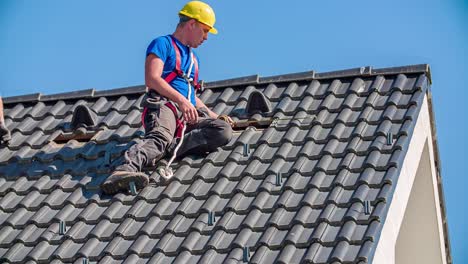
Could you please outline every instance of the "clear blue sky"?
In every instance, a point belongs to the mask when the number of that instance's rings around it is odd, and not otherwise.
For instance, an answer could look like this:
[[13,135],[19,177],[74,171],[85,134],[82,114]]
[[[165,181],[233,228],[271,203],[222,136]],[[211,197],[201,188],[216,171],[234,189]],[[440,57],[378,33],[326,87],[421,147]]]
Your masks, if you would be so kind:
[[[441,154],[443,180],[454,263],[468,263],[468,229],[465,224],[468,217],[467,131],[468,37],[468,0],[414,0],[372,1],[368,0],[282,1],[213,1],[207,1],[216,10],[219,35],[213,36],[198,50],[201,61],[201,77],[209,81],[258,74],[264,76],[312,70],[322,72],[370,65],[377,68],[425,63],[431,64],[433,79],[432,91],[436,116],[437,136]],[[156,1],[89,0],[69,1],[0,0],[0,90],[3,96],[36,93],[49,94],[91,88],[102,90],[143,84],[143,65],[146,47],[152,39],[160,35],[172,33],[177,21],[176,14],[186,0]]]

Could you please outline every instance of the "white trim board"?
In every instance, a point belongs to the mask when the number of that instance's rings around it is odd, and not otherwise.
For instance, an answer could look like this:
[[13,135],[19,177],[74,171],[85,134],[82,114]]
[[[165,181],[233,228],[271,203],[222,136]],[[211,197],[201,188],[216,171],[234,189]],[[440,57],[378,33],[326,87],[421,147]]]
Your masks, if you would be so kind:
[[[439,194],[436,173],[428,103],[426,94],[423,102],[409,146],[408,152],[405,157],[392,200],[390,206],[377,246],[372,263],[383,264],[430,263],[441,263],[446,264],[446,256]],[[423,188],[419,185],[423,182],[430,183],[429,188]],[[417,232],[424,232],[419,234],[408,233],[408,229]],[[418,221],[425,221],[426,225],[417,225]],[[424,250],[432,249],[430,254],[424,254]],[[424,204],[424,208],[417,208]],[[427,225],[430,221],[434,225]],[[429,263],[425,258],[431,259]],[[420,177],[416,178],[419,172]],[[414,263],[414,259],[419,260]],[[428,235],[432,232],[432,236]]]

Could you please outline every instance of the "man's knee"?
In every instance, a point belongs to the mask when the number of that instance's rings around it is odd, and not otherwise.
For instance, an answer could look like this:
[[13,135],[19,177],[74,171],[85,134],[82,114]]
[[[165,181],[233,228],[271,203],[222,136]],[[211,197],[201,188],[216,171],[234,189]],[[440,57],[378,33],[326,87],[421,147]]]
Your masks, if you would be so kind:
[[217,134],[212,136],[214,137],[209,137],[210,141],[211,144],[216,145],[216,147],[222,146],[228,144],[232,137],[233,131],[230,125],[226,122],[222,120],[216,119],[217,120],[213,120],[212,128],[213,126],[213,133]]

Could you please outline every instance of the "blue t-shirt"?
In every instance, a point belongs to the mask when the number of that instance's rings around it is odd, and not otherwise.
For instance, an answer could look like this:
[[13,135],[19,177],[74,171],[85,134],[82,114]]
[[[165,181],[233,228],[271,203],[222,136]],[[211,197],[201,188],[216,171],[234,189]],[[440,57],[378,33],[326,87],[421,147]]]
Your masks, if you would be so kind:
[[[176,54],[171,42],[171,35],[159,37],[153,40],[149,45],[146,52],[146,56],[152,53],[159,57],[164,63],[162,78],[165,78],[169,74],[175,69],[176,61]],[[190,48],[184,45],[178,40],[174,38],[177,45],[179,49],[181,58],[181,70],[185,73],[187,73],[189,69],[191,61],[190,56]],[[178,76],[169,84],[186,98],[187,98],[188,92],[188,82],[183,78]],[[191,86],[191,96],[190,101],[194,106],[196,105],[195,96],[195,91],[193,86]],[[195,71],[195,65],[194,65],[191,72],[190,77],[194,79]],[[198,62],[200,66],[198,57],[192,49],[195,58]]]

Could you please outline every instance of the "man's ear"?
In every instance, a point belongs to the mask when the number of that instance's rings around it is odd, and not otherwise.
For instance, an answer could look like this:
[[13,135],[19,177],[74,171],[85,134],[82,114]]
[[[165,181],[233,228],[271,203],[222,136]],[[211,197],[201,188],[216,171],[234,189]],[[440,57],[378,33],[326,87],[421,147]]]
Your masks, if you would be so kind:
[[189,25],[190,25],[190,29],[194,29],[197,22],[195,19],[192,19],[188,21]]

